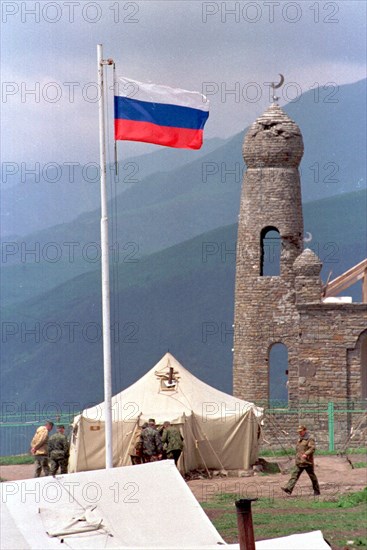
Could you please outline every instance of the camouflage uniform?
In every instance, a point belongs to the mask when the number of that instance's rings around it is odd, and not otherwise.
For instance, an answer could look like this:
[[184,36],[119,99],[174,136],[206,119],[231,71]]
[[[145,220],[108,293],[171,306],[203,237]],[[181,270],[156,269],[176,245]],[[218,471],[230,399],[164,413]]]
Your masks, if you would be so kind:
[[35,434],[31,442],[31,449],[35,448],[34,456],[35,460],[35,477],[40,477],[43,468],[44,476],[48,476],[50,473],[47,453],[48,433],[46,426],[42,426],[37,429]]
[[69,453],[69,444],[67,438],[63,433],[57,432],[49,438],[48,445],[48,450],[50,461],[50,465],[51,475],[56,475],[60,466],[61,474],[66,474],[67,472]]
[[147,428],[143,429],[140,436],[140,440],[142,444],[143,454],[143,462],[149,462],[153,461],[158,460],[158,455],[162,455],[162,443],[161,436],[155,428],[148,426]]
[[130,445],[129,453],[130,455],[131,461],[133,465],[140,464],[141,464],[143,460],[142,457],[142,446],[141,437],[140,439],[142,429],[138,428],[133,436]]
[[[296,447],[296,464],[295,469],[288,483],[284,489],[288,494],[291,494],[299,478],[304,471],[306,471],[311,480],[314,492],[315,495],[319,495],[320,491],[319,484],[314,469],[314,460],[313,458],[316,447],[314,438],[307,431],[301,436],[300,434]],[[306,458],[302,457],[306,454]]]
[[183,446],[183,438],[181,434],[177,428],[173,426],[169,426],[163,430],[162,442],[168,459],[174,459],[176,466],[179,458],[182,452]]

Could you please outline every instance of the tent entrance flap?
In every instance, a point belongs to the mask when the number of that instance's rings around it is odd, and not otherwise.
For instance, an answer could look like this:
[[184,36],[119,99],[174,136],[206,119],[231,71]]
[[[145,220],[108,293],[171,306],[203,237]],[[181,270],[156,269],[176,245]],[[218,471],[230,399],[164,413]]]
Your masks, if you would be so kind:
[[203,461],[204,461],[204,465],[207,471],[208,471],[207,461],[205,461],[205,457],[213,457],[217,460],[218,464],[218,468],[222,470],[226,470],[225,469],[218,455],[214,449],[211,443],[206,434],[201,427],[195,416],[194,412],[192,412],[192,416],[194,427],[198,434],[197,441],[198,450]]

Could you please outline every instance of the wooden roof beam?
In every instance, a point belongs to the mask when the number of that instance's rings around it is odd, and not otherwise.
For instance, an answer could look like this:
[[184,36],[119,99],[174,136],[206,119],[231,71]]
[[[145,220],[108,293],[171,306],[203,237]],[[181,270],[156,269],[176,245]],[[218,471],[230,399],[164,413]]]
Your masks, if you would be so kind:
[[362,261],[339,276],[325,285],[323,295],[323,297],[328,297],[335,296],[358,281],[362,279],[362,300],[364,303],[367,302],[367,258]]

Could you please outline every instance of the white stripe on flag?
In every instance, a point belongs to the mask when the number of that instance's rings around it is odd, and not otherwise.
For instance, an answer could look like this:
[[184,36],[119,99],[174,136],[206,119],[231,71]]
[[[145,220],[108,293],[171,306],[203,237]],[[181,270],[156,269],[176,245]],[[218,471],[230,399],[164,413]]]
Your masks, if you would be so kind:
[[209,111],[209,101],[202,93],[173,88],[167,86],[150,83],[144,83],[121,76],[117,78],[115,85],[115,95],[119,96],[147,102],[176,105],[188,107],[205,111]]

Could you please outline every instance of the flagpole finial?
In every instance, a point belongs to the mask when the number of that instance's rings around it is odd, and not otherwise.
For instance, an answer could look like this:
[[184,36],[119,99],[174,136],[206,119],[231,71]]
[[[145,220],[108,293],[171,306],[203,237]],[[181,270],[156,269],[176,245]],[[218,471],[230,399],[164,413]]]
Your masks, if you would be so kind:
[[284,83],[284,76],[280,73],[279,72],[280,79],[279,83],[275,84],[277,83],[272,82],[270,86],[273,89],[272,100],[275,104],[279,100],[279,96],[276,96],[275,91],[275,89],[277,89],[281,87]]
[[114,62],[112,58],[107,58],[109,59],[102,59],[101,61],[101,65],[109,65],[109,66],[114,64]]

